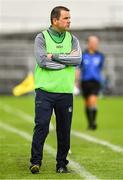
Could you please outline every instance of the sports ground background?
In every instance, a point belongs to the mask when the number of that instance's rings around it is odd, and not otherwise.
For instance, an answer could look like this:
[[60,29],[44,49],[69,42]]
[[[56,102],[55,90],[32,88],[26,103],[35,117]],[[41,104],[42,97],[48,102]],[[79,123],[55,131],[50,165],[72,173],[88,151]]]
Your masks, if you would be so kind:
[[[99,0],[101,1],[93,0],[56,0],[49,1],[47,0],[15,0],[0,0],[0,179],[91,179],[117,179],[115,180],[123,179],[123,1],[121,0]],[[88,36],[92,34],[100,36],[100,49],[106,56],[106,61],[104,69],[104,85],[103,94],[100,95],[98,102],[98,108],[99,112],[97,117],[98,129],[95,131],[87,131],[87,123],[84,111],[84,102],[80,95],[78,96],[74,96],[74,108],[71,138],[71,154],[69,154],[68,158],[70,162],[69,167],[72,173],[66,174],[56,174],[55,171],[56,140],[55,125],[55,118],[53,114],[50,126],[50,132],[45,144],[43,164],[39,175],[32,175],[29,170],[29,165],[31,142],[34,124],[34,91],[21,96],[15,97],[13,94],[13,88],[24,80],[28,80],[25,82],[32,82],[32,76],[29,74],[33,72],[35,62],[33,50],[34,39],[37,33],[48,27],[50,22],[48,18],[52,8],[58,5],[64,5],[71,9],[72,21],[71,26],[72,32],[79,38],[82,51],[86,46],[86,40]],[[33,84],[30,85],[29,89],[33,89]]]
[[71,173],[67,174],[55,174],[55,168],[56,140],[55,125],[55,121],[53,116],[52,119],[52,127],[50,128],[50,132],[45,145],[43,165],[42,165],[40,174],[36,175],[32,175],[28,169],[29,165],[30,152],[31,144],[31,140],[33,131],[34,101],[34,96],[18,97],[8,97],[4,96],[0,98],[0,115],[1,113],[0,122],[0,179],[123,179],[123,139],[122,141],[123,133],[123,117],[122,115],[123,99],[118,97],[104,97],[100,99],[98,103],[99,107],[98,124],[98,129],[93,132],[86,130],[86,125],[87,127],[83,106],[83,100],[79,97],[74,97],[74,112],[72,129],[71,138],[71,148],[72,154],[69,154],[69,158],[70,162],[69,167],[71,169]]

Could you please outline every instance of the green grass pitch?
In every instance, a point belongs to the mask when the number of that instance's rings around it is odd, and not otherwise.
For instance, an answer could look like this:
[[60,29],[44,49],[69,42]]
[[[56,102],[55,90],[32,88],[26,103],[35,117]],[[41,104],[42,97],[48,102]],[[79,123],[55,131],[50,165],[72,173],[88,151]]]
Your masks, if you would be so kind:
[[[71,173],[67,174],[55,174],[55,158],[53,153],[50,148],[49,151],[45,149],[44,154],[43,164],[41,168],[40,174],[36,175],[31,174],[28,168],[30,164],[29,161],[30,155],[31,141],[28,139],[32,137],[34,122],[33,124],[34,108],[34,97],[32,96],[15,97],[11,96],[0,96],[0,179],[90,179],[123,179],[123,97],[104,97],[99,99],[98,103],[98,107],[99,111],[97,120],[98,124],[98,129],[95,131],[90,131],[86,130],[87,123],[84,111],[83,101],[81,97],[74,97],[74,108],[72,128],[71,141],[71,148],[72,154],[70,154],[68,158],[74,161],[74,166],[70,165]],[[49,133],[46,143],[47,144],[56,151],[56,136],[55,129]],[[75,136],[74,132],[80,132],[83,136],[83,138]],[[22,137],[21,132],[24,134],[24,131],[29,138]],[[53,116],[51,123],[55,125],[55,120]]]

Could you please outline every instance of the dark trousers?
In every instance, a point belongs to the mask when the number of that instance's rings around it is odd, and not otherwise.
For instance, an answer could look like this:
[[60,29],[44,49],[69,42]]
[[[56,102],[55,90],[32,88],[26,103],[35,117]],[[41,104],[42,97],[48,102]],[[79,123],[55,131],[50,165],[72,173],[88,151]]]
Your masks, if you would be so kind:
[[67,165],[68,163],[67,156],[70,146],[70,134],[72,117],[73,105],[73,96],[72,94],[62,93],[51,93],[38,89],[36,90],[35,105],[35,124],[33,138],[32,143],[31,156],[31,160],[30,160],[32,164],[40,164],[41,166],[41,161],[43,157],[43,148],[45,140],[49,132],[49,126],[51,117],[53,110],[54,109],[56,117],[56,122],[57,142],[57,154],[56,158],[57,162],[57,167]]

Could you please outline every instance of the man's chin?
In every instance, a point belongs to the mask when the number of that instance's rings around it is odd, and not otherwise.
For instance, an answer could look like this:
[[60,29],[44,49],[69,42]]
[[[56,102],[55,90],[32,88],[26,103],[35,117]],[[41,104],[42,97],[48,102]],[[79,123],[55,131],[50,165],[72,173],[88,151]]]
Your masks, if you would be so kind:
[[70,29],[70,26],[66,27],[60,30],[63,32],[66,31]]
[[70,26],[69,26],[65,28],[65,30],[69,30],[70,28]]

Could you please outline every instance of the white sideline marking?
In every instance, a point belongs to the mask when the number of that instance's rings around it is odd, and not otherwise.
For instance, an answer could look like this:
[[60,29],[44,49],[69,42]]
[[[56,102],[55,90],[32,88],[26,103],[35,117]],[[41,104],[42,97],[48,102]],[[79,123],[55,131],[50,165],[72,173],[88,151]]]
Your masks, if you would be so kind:
[[[98,180],[98,178],[97,177],[93,175],[89,172],[83,167],[79,165],[80,164],[74,161],[69,158],[71,168],[79,175],[81,176],[79,177],[83,177],[87,180]],[[4,123],[0,123],[0,127],[6,130],[19,135],[25,139],[29,141],[31,141],[32,138],[31,135],[26,132],[22,131],[21,131],[18,129],[9,125]],[[51,145],[45,144],[44,148],[46,152],[47,151],[50,154],[55,157],[56,156],[56,152],[55,149],[50,146]]]
[[[71,134],[77,137],[93,143],[94,143],[107,147],[113,151],[115,152],[122,153],[123,153],[123,147],[116,145],[113,144],[107,141],[96,138],[91,136],[84,133],[79,132],[75,131],[71,131]],[[5,111],[13,114],[18,116],[19,117],[20,117],[32,123],[32,120],[31,120],[33,117],[26,113],[18,109],[12,108],[8,105],[2,105],[1,108],[5,110]],[[53,125],[51,124],[52,127],[50,128],[53,130],[55,129]]]
[[110,142],[102,140],[99,139],[91,136],[84,133],[81,133],[76,131],[72,131],[72,135],[76,136],[77,137],[85,140],[90,142],[104,146],[110,148],[112,151],[120,153],[123,153],[123,148],[120,146],[112,144]]
[[30,115],[19,109],[14,107],[14,108],[9,105],[1,105],[0,108],[7,112],[8,113],[14,114],[13,115],[21,118],[24,119],[29,122],[33,123],[33,117]]
[[[74,161],[68,157],[68,158],[70,162],[70,167],[79,175],[81,176],[79,177],[83,177],[87,180],[98,180],[98,178],[97,177],[93,175],[84,168],[85,167],[80,166],[80,164]],[[55,157],[56,156],[56,152],[55,151],[52,147],[47,144],[45,144],[45,151],[47,148],[47,152],[48,152]]]
[[[13,115],[26,120],[27,121],[31,123],[34,123],[33,118],[34,120],[34,117],[17,108],[13,108],[9,105],[1,105],[0,108],[7,112],[8,113],[14,114]],[[50,131],[53,131],[55,129],[52,123],[50,121]]]

